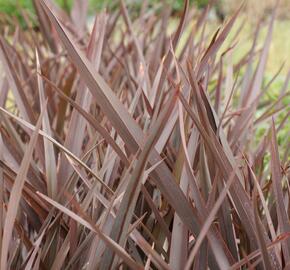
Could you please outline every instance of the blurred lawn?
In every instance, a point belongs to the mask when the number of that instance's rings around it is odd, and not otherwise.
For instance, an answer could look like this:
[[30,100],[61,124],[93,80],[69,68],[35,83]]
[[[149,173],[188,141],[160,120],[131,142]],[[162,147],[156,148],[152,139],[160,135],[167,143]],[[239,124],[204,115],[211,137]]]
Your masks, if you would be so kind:
[[[283,63],[285,63],[283,69],[281,73],[280,79],[284,79],[287,73],[290,68],[290,41],[289,34],[290,24],[290,20],[275,20],[274,26],[268,60],[266,70],[268,75],[272,74],[274,75],[280,68]],[[229,45],[229,43],[235,35],[242,23],[243,24],[243,28],[238,36],[237,43],[233,51],[233,63],[237,63],[245,54],[251,47],[253,40],[253,33],[255,30],[255,25],[247,20],[245,14],[237,19],[230,33],[219,52],[221,54]],[[258,39],[258,48],[262,48],[267,34],[268,28],[267,29],[269,20],[267,22],[260,32]],[[221,23],[214,21],[206,27],[206,32],[211,36],[213,35],[220,25]],[[187,36],[189,35],[190,29],[186,29],[184,34],[181,40],[181,48],[183,42],[185,42]],[[178,20],[173,20],[171,28],[173,32],[176,27]]]
[[[283,63],[285,62],[285,65],[283,69],[281,74],[286,75],[290,67],[289,57],[290,55],[290,43],[289,34],[290,24],[290,20],[276,20],[274,26],[268,61],[266,69],[268,73],[272,74],[276,73]],[[250,35],[254,30],[254,26],[251,24],[246,22],[239,39],[236,50],[234,50],[234,62],[238,59],[251,47],[252,43],[252,39]],[[258,46],[262,48],[268,29],[264,26],[260,33],[258,41]],[[239,26],[243,21],[242,17],[238,19],[231,34],[232,36]]]

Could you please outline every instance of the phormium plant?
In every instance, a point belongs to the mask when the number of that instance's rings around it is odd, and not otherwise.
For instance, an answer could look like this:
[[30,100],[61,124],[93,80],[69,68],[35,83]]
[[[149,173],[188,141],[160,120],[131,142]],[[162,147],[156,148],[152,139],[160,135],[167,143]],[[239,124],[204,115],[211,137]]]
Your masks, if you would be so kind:
[[[275,9],[269,22],[260,22],[250,35],[253,45],[238,62],[230,61],[238,43],[243,23],[234,32],[231,39],[227,38],[243,7],[238,10],[211,36],[207,31],[211,6],[201,10],[189,7],[188,1],[184,1],[184,9],[176,26],[172,24],[171,7],[164,4],[149,6],[145,0],[137,16],[132,16],[123,0],[116,11],[97,13],[92,29],[88,31],[87,1],[75,0],[70,14],[56,6],[51,0],[33,0],[36,18],[23,13],[28,28],[23,30],[15,20],[1,27],[0,50],[1,69],[0,90],[0,149],[1,269],[239,269],[281,269],[290,265],[289,182],[289,136],[277,137],[289,123],[289,103],[288,77],[275,101],[265,98],[277,74],[269,81],[264,78],[275,17]],[[257,42],[259,31],[264,23],[268,23],[267,35],[262,48]],[[262,125],[264,133],[256,137]]]

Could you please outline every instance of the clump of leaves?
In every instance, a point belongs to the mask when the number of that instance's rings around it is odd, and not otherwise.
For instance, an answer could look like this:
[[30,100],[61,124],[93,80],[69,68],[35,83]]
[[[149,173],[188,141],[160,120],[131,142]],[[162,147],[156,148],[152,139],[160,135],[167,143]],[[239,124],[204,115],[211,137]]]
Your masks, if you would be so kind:
[[[289,135],[277,140],[285,125],[289,125],[290,110],[285,98],[289,98],[288,77],[277,97],[265,102],[265,98],[276,75],[268,83],[263,81],[275,15],[275,10],[269,22],[267,37],[261,49],[256,42],[261,23],[253,33],[253,47],[236,63],[230,61],[243,25],[238,30],[226,49],[222,46],[241,11],[242,7],[220,27],[212,37],[206,31],[210,6],[204,10],[189,9],[187,0],[174,34],[168,36],[171,6],[148,7],[145,0],[138,16],[133,21],[123,0],[118,9],[110,14],[104,12],[97,14],[91,32],[87,29],[87,1],[75,0],[70,16],[48,0],[34,1],[39,28],[22,31],[15,23],[13,36],[7,28],[0,39],[0,57],[2,70],[0,100],[1,139],[0,149],[1,269],[205,269],[233,269],[250,268],[281,269],[290,264],[289,185]],[[184,28],[189,35],[183,36]]]

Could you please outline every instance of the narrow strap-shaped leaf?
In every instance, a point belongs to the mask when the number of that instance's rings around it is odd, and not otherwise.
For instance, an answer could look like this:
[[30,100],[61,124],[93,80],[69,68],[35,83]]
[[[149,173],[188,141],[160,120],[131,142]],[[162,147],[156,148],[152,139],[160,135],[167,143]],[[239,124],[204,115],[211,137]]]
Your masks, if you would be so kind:
[[[257,217],[259,216],[258,211],[258,206],[256,198],[254,198],[254,211],[255,221],[257,229],[257,236],[259,244],[261,251],[262,257],[263,259],[264,269],[269,270],[273,269],[269,256],[265,241],[263,235],[263,230],[261,230],[261,227],[262,225],[259,218]],[[257,192],[254,192],[253,195],[254,196],[256,197]]]
[[10,195],[7,212],[4,225],[4,229],[5,233],[3,235],[1,255],[1,269],[7,269],[7,261],[9,248],[9,244],[11,239],[15,221],[21,197],[22,191],[26,177],[26,176],[30,163],[34,149],[34,147],[36,144],[39,131],[42,122],[42,118],[45,110],[43,110],[37,122],[36,127],[32,135],[29,143],[27,147],[22,161],[19,172],[16,178],[12,189]]
[[[52,198],[56,197],[57,190],[57,186],[56,163],[55,154],[54,150],[53,145],[50,141],[46,140],[44,140],[44,147],[45,163],[45,167],[46,171],[48,195]],[[43,129],[48,135],[52,136],[51,126],[50,123],[47,111],[45,111],[44,114],[42,122]],[[38,87],[40,100],[41,107],[45,99],[45,94],[42,80],[40,75],[39,74],[37,78],[38,83]],[[36,51],[36,62],[38,74],[41,73],[39,58],[37,50]],[[43,106],[41,109],[44,110]]]
[[[271,155],[271,166],[273,186],[274,193],[276,200],[276,207],[278,219],[278,223],[281,234],[282,233],[290,232],[290,227],[289,220],[285,204],[283,199],[282,180],[281,168],[278,149],[276,132],[275,127],[274,121],[272,118],[272,125],[271,132],[272,130],[271,139],[270,149]],[[290,262],[290,241],[289,239],[282,243],[283,254],[285,257],[286,264]]]

